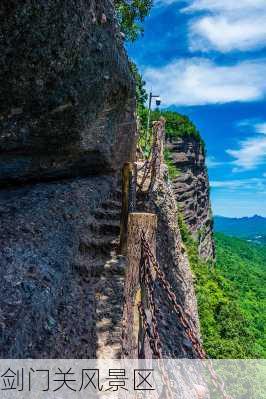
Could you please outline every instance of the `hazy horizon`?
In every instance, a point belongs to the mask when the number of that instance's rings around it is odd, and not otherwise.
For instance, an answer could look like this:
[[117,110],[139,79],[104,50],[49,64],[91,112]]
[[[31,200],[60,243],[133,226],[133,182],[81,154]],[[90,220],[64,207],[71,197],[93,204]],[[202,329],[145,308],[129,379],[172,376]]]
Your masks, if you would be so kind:
[[260,217],[261,218],[266,219],[266,216],[261,215],[257,214],[251,215],[253,216],[248,216],[234,217],[230,217],[223,215],[219,214],[215,214],[212,216],[217,217],[221,217],[231,219],[241,219],[246,218],[251,219],[256,217]]

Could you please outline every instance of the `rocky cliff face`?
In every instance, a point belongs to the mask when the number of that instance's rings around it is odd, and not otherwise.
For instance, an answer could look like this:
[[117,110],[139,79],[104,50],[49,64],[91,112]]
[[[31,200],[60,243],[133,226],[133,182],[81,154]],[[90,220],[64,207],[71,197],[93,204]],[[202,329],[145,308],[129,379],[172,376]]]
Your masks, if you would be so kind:
[[[189,319],[192,323],[194,335],[200,338],[200,330],[196,297],[193,284],[193,279],[186,250],[183,244],[178,224],[178,210],[173,190],[172,185],[160,178],[156,185],[156,189],[150,193],[149,198],[140,198],[139,203],[139,208],[142,211],[155,213],[158,219],[158,223],[156,239],[156,257],[159,265],[177,298],[177,302],[181,305],[184,311],[189,315]],[[193,358],[197,357],[193,347],[187,337],[185,329],[180,320],[175,313],[172,306],[166,298],[166,294],[161,285],[157,281],[155,291],[156,303],[159,310],[157,316],[158,330],[163,349],[164,358]]]
[[117,176],[123,163],[134,158],[136,133],[135,118],[134,84],[119,30],[116,24],[112,4],[109,0],[23,1],[3,0],[0,4],[0,176],[0,267],[1,273],[0,358],[55,358],[88,358],[106,355],[105,346],[109,348],[108,356],[112,357],[111,349],[119,340],[119,318],[121,314],[123,294],[120,259],[115,257],[114,252],[119,231],[120,203]]
[[134,152],[135,131],[134,108],[134,84],[130,74],[128,61],[123,46],[121,35],[115,20],[112,4],[109,0],[97,1],[93,0],[63,1],[57,0],[25,1],[3,0],[0,5],[0,153],[0,183],[6,183],[30,180],[51,179],[64,177],[113,172],[119,168],[123,162],[132,159]]
[[184,218],[184,220],[194,237],[198,240],[199,246],[199,254],[205,259],[213,260],[215,256],[215,250],[213,238],[212,222],[212,218],[209,193],[209,183],[208,176],[205,164],[205,158],[202,146],[198,140],[190,136],[187,136],[168,143],[167,146],[171,153],[172,159],[175,166],[178,170],[178,174],[173,181],[173,188],[178,207]]

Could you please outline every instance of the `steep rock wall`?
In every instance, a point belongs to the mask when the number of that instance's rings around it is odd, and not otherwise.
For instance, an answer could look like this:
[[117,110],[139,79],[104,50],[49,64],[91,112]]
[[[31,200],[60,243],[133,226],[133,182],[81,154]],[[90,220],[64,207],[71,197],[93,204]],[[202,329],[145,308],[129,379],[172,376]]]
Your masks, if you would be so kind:
[[99,267],[103,267],[104,261],[103,251],[110,251],[111,247],[104,248],[104,237],[97,241],[97,235],[95,231],[97,224],[93,214],[110,195],[115,185],[113,178],[94,177],[90,178],[70,180],[65,182],[41,184],[0,191],[0,262],[1,278],[0,282],[1,324],[1,336],[0,354],[1,358],[86,358],[95,357],[97,346],[96,328],[97,318],[97,285],[99,281],[95,276]]
[[212,218],[209,191],[209,183],[207,171],[205,164],[205,155],[201,143],[191,136],[186,136],[167,143],[167,147],[171,152],[173,163],[178,170],[178,174],[174,179],[172,183],[174,192],[178,207],[182,214],[186,223],[194,237],[197,238],[199,245],[199,254],[205,259],[214,259],[215,255],[215,250],[213,238],[213,233]]
[[[178,211],[172,186],[169,182],[159,179],[156,184],[155,188],[148,196],[144,195],[139,195],[138,206],[138,211],[156,213],[158,220],[158,224],[156,238],[156,257],[159,265],[177,298],[177,302],[180,304],[192,323],[195,336],[200,337],[200,331],[196,296],[194,291],[193,278],[186,250],[183,244],[178,224]],[[198,358],[194,350],[192,345],[187,337],[185,329],[180,320],[173,310],[172,306],[167,299],[166,293],[158,281],[156,281],[155,296],[158,309],[157,317],[158,329],[163,350],[164,357],[175,358]]]
[[129,65],[119,30],[115,20],[112,3],[108,0],[67,0],[63,2],[59,0],[24,1],[2,0],[0,6],[0,169],[0,183],[45,178],[49,179],[98,173],[108,173],[117,170],[123,162],[134,158],[135,127],[134,108],[134,84],[129,69]]
[[0,357],[5,358],[90,358],[106,354],[105,347],[109,341],[119,342],[119,319],[122,308],[122,271],[114,253],[119,232],[120,204],[117,175],[124,161],[134,160],[136,139],[134,85],[120,33],[115,20],[112,2],[108,0],[57,0],[23,1],[3,0],[0,4],[0,188],[0,266],[1,274]]

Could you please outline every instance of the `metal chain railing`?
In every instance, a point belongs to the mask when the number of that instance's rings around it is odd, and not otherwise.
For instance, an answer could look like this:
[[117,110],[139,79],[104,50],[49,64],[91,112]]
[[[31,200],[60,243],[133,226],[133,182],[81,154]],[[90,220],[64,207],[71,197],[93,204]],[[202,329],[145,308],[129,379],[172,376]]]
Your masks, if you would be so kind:
[[[161,269],[154,255],[146,238],[144,231],[141,232],[141,253],[139,277],[142,294],[138,309],[144,334],[144,340],[142,334],[143,345],[145,348],[145,336],[155,359],[163,359],[162,343],[161,343],[157,319],[159,308],[156,304],[155,297],[155,278],[166,293],[166,297],[184,330],[187,337],[190,342],[195,353],[200,360],[207,360],[207,356],[200,340],[195,330],[195,326],[191,317],[178,302],[176,295],[173,290],[163,271]],[[143,190],[144,185],[148,178],[150,179],[148,187],[149,192],[158,176],[161,168],[164,135],[162,129],[159,134],[154,137],[149,156],[130,178],[129,187],[129,202],[128,211],[134,212],[136,204],[135,194],[137,185],[139,190]],[[222,380],[216,373],[213,368],[211,361],[203,362],[203,364],[209,372],[213,386],[219,391],[224,399],[232,399],[226,393],[224,389],[224,384]],[[172,399],[171,385],[163,363],[158,362],[165,388],[165,398]],[[140,184],[138,184],[136,174],[143,170],[143,173]],[[126,341],[126,325],[123,326],[122,342]],[[158,127],[163,129],[164,125]],[[124,353],[125,357],[128,354]]]
[[[140,314],[143,320],[143,324],[153,353],[156,358],[162,358],[162,346],[158,331],[158,326],[156,318],[156,311],[154,291],[154,280],[152,276],[152,270],[154,271],[159,282],[166,292],[167,298],[178,318],[185,331],[185,333],[192,344],[193,348],[199,359],[206,360],[208,359],[201,343],[194,330],[191,318],[177,301],[176,296],[154,256],[146,239],[144,231],[142,233],[141,238],[142,252],[142,256],[140,264],[142,280],[147,291],[148,303],[150,309],[152,326],[149,325],[145,310],[142,303],[139,307]],[[210,361],[202,362],[205,368],[209,371],[212,383],[218,392],[219,391],[224,399],[231,399],[231,397],[227,395],[224,389],[224,383],[220,377],[216,373]]]
[[[153,345],[155,349],[154,355],[158,358],[162,358],[162,345],[160,339],[157,320],[156,315],[156,310],[154,290],[154,286],[152,276],[146,262],[144,257],[141,257],[140,270],[140,285],[146,289],[147,297],[147,303],[150,313],[151,317],[151,321],[152,327],[151,325],[152,333]],[[145,310],[143,307],[143,302],[141,305],[145,314]]]
[[189,338],[193,344],[197,354],[201,360],[202,359],[206,358],[206,355],[199,340],[194,332],[194,328],[190,319],[190,317],[182,308],[180,304],[178,304],[176,296],[171,287],[164,274],[161,270],[152,252],[149,247],[149,245],[146,239],[144,233],[142,236],[143,254],[150,269],[152,268],[155,270],[158,280],[166,291],[167,297],[170,303],[173,307],[175,312],[179,318],[181,324],[184,328]]
[[141,183],[137,185],[138,187],[138,191],[142,191],[145,183],[147,180],[149,175],[151,175],[151,172],[152,162],[149,158],[147,159],[146,159],[141,167],[137,169],[138,175],[144,168],[143,175],[141,181]]
[[141,286],[147,288],[147,303],[151,317],[151,326],[149,324],[145,308],[144,309],[143,299],[140,303],[138,307],[144,329],[145,335],[148,339],[150,347],[153,353],[153,356],[158,359],[158,367],[161,374],[162,381],[164,385],[164,394],[167,399],[173,399],[171,384],[165,369],[164,364],[159,360],[163,358],[162,348],[162,344],[160,340],[158,325],[156,315],[155,293],[152,274],[145,260],[145,256],[141,256],[140,269],[140,282]]
[[[163,144],[165,139],[165,131],[164,133],[165,125],[165,120],[161,120],[157,122],[154,122],[153,131],[153,140],[148,157],[147,158],[138,170],[138,174],[143,168],[144,170],[141,182],[138,186],[140,192],[143,189],[144,185],[148,178],[150,178],[150,183],[147,191],[149,192],[153,187],[157,176],[155,175],[159,172],[156,169],[157,164],[161,162],[160,158],[161,156],[161,152],[163,148]],[[160,129],[160,135],[158,132]]]

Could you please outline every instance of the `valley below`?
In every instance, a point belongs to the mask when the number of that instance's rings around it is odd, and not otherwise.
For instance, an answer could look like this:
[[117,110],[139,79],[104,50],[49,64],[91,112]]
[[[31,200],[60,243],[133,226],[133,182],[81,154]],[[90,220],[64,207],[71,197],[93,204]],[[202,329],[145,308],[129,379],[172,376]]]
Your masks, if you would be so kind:
[[266,318],[266,245],[249,242],[245,239],[228,236],[221,233],[215,233],[216,255],[216,263],[212,264],[200,261],[190,247],[189,253],[191,262],[196,278],[196,289],[203,342],[208,354],[213,358],[234,358],[238,359],[251,358],[266,358],[265,332]]

